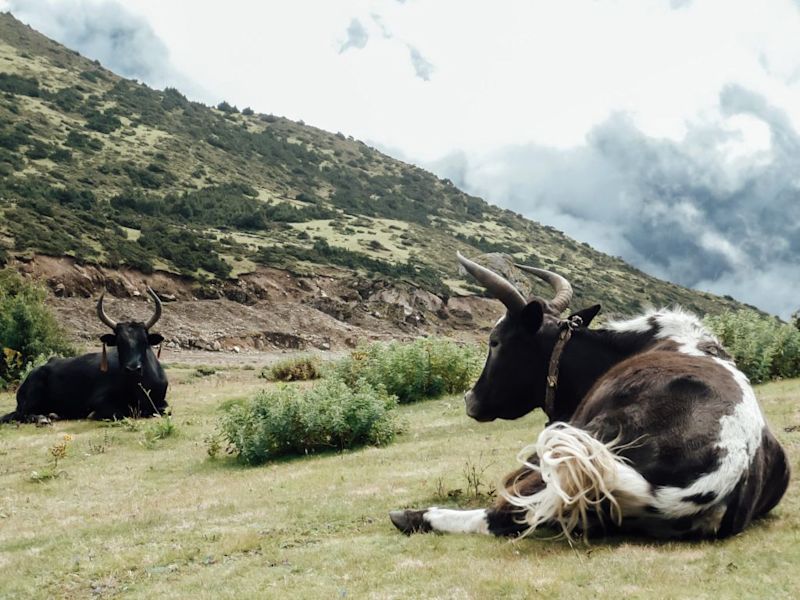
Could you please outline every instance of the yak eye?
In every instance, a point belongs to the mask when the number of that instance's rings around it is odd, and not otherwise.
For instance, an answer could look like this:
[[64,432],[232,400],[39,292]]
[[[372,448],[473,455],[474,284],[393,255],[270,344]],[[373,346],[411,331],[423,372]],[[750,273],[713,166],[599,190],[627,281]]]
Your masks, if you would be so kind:
[[490,340],[490,347],[492,347],[493,348],[498,346],[499,345],[499,341],[495,339],[491,339],[493,340]]

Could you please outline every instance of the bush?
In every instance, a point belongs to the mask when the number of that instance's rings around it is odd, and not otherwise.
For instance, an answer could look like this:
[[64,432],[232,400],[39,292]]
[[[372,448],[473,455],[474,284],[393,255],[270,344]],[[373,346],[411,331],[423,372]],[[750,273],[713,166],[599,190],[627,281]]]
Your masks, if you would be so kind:
[[747,309],[735,312],[729,311],[719,315],[706,317],[705,322],[733,356],[738,366],[752,382],[757,383],[778,378],[786,378],[800,376],[800,332],[790,324],[783,323],[774,318],[760,315]]
[[85,127],[89,129],[105,134],[111,133],[122,126],[122,124],[118,117],[112,113],[93,110],[86,115],[87,121]]
[[262,372],[261,376],[270,381],[279,381],[286,382],[311,380],[321,378],[321,373],[318,360],[316,358],[308,356],[299,357],[289,358],[278,362]]
[[375,343],[352,352],[350,356],[338,362],[333,368],[334,375],[351,385],[363,380],[374,386],[383,386],[391,394],[395,395],[400,403],[408,403],[449,393],[459,393],[467,390],[479,372],[481,364],[481,355],[476,348],[445,340],[426,339],[407,343]]
[[362,381],[351,387],[337,377],[321,381],[309,389],[283,385],[274,390],[261,391],[252,401],[232,406],[221,422],[222,434],[238,457],[249,465],[259,464],[284,455],[300,455],[334,449],[339,450],[366,445],[383,445],[391,442],[400,429],[393,410],[396,405],[396,398],[390,395],[382,388],[374,388]]
[[69,147],[85,151],[97,151],[103,148],[103,143],[95,139],[88,135],[83,134],[73,130],[68,133],[65,143]]
[[15,272],[7,269],[0,271],[0,353],[0,387],[16,382],[39,357],[45,357],[55,354],[70,355],[74,353],[72,348],[65,341],[65,335],[44,303],[46,291],[42,288],[25,280]]
[[37,80],[33,78],[27,78],[14,74],[4,73],[0,73],[0,91],[21,95],[35,97],[39,97],[41,93]]
[[144,430],[142,435],[141,444],[148,449],[153,449],[159,441],[176,434],[177,428],[170,415],[154,417]]

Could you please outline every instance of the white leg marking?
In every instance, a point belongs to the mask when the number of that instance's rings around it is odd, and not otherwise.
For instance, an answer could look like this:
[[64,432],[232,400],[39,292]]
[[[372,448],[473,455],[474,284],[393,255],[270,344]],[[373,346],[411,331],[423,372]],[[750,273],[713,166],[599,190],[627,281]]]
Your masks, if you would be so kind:
[[488,523],[486,516],[486,509],[464,510],[440,509],[435,507],[427,510],[423,516],[423,519],[428,522],[435,531],[447,533],[476,533],[489,534]]

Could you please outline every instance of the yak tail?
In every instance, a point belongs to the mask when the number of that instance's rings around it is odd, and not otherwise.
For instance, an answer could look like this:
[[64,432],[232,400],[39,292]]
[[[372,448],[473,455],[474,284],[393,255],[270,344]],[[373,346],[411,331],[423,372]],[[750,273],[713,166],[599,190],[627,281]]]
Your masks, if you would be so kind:
[[17,411],[13,411],[1,417],[0,418],[0,424],[13,422],[18,420]]
[[[575,530],[579,528],[587,539],[591,515],[602,523],[605,514],[619,526],[623,516],[620,501],[639,490],[627,489],[632,480],[640,479],[623,457],[616,455],[617,439],[605,444],[587,432],[566,423],[558,422],[544,429],[539,436],[537,442],[526,447],[518,454],[518,459],[526,467],[540,474],[545,487],[530,495],[517,495],[513,486],[502,493],[508,502],[525,510],[524,522],[530,527],[523,535],[528,535],[544,524],[560,526],[563,536],[572,541]],[[538,464],[531,459],[538,455]]]

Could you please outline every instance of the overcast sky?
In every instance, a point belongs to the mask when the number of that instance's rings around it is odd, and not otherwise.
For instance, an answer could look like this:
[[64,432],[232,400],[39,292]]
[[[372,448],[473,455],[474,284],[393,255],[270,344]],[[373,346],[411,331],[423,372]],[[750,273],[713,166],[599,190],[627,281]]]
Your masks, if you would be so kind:
[[785,317],[800,307],[800,35],[800,0],[562,0],[557,2],[434,0],[287,0],[282,2],[131,0],[0,0],[0,6],[44,33],[119,72],[157,87],[176,86],[193,98],[213,105],[222,100],[355,136],[395,156],[434,170],[468,191],[557,228],[660,277],[738,298]]

